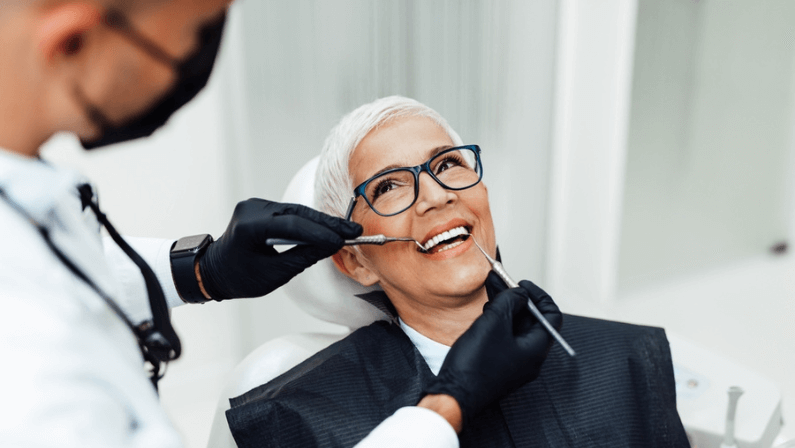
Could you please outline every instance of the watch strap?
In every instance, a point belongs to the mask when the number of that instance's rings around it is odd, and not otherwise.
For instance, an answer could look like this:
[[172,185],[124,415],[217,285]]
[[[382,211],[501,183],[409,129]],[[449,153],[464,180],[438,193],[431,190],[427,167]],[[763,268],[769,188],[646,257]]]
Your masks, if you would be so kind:
[[174,282],[178,294],[183,301],[187,303],[203,303],[209,300],[202,292],[197,278],[195,265],[205,251],[213,241],[213,237],[208,234],[202,234],[182,238],[176,241],[172,247],[170,253],[171,269]]

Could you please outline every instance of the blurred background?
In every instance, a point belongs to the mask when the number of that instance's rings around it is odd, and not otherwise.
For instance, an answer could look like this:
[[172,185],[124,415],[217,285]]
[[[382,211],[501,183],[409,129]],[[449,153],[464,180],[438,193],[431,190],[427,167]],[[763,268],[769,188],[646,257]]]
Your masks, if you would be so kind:
[[[466,141],[483,147],[484,171],[504,263],[513,276],[531,279],[549,291],[565,312],[658,326],[769,378],[782,390],[784,422],[795,423],[795,262],[787,247],[795,235],[794,66],[795,1],[777,0],[238,0],[232,12],[220,59],[208,88],[153,138],[86,155],[69,136],[58,136],[49,143],[43,157],[79,169],[97,184],[104,209],[124,235],[171,238],[207,232],[220,237],[237,202],[253,196],[279,200],[291,176],[320,149],[328,131],[346,113],[364,103],[393,93],[413,97],[439,111]],[[179,307],[172,314],[185,349],[162,383],[162,400],[191,448],[205,447],[219,393],[229,372],[247,353],[274,337],[297,332],[343,332],[343,328],[309,317],[278,291],[265,298]],[[784,433],[793,439],[795,428],[785,425]]]

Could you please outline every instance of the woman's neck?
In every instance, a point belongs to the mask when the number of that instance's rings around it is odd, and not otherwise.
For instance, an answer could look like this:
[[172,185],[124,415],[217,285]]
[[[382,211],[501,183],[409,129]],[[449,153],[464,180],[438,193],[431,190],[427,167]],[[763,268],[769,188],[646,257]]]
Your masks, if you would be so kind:
[[488,296],[484,287],[469,297],[448,298],[432,306],[409,299],[397,298],[390,298],[400,317],[407,325],[428,338],[445,345],[450,346],[461,336],[482,313],[483,307],[488,300]]

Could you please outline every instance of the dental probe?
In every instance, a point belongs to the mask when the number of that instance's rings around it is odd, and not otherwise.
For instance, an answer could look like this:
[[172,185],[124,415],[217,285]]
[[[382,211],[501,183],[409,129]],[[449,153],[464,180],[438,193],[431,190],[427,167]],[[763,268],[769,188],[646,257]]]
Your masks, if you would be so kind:
[[[365,244],[370,245],[382,245],[389,242],[408,241],[414,242],[424,253],[425,251],[424,247],[415,239],[408,237],[388,237],[382,234],[372,235],[361,236],[355,239],[345,240],[344,245],[348,246],[355,245],[361,245]],[[302,241],[274,238],[268,238],[266,241],[266,245],[272,246],[279,245],[307,245],[308,243]]]
[[[528,306],[531,312],[536,318],[545,328],[560,344],[571,357],[575,356],[575,352],[555,329],[546,319],[531,300],[528,300]],[[507,273],[500,262],[490,257],[487,253],[477,242],[471,234],[470,236],[477,247],[483,254],[491,265],[494,272],[511,288],[520,287]]]

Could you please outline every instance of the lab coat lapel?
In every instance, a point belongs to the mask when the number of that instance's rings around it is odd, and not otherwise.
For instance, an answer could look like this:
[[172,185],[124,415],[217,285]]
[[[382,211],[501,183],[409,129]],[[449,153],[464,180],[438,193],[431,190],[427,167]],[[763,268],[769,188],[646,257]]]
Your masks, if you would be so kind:
[[[53,243],[97,285],[113,298],[117,293],[117,286],[106,263],[96,262],[104,259],[104,252],[97,222],[94,217],[83,211],[76,186],[85,182],[85,178],[76,172],[51,165],[42,160],[23,157],[0,149],[0,188],[29,215],[48,230]],[[97,299],[84,302],[93,309],[104,310],[107,306],[92,293],[84,296]],[[82,288],[88,288],[75,278],[75,282]]]

